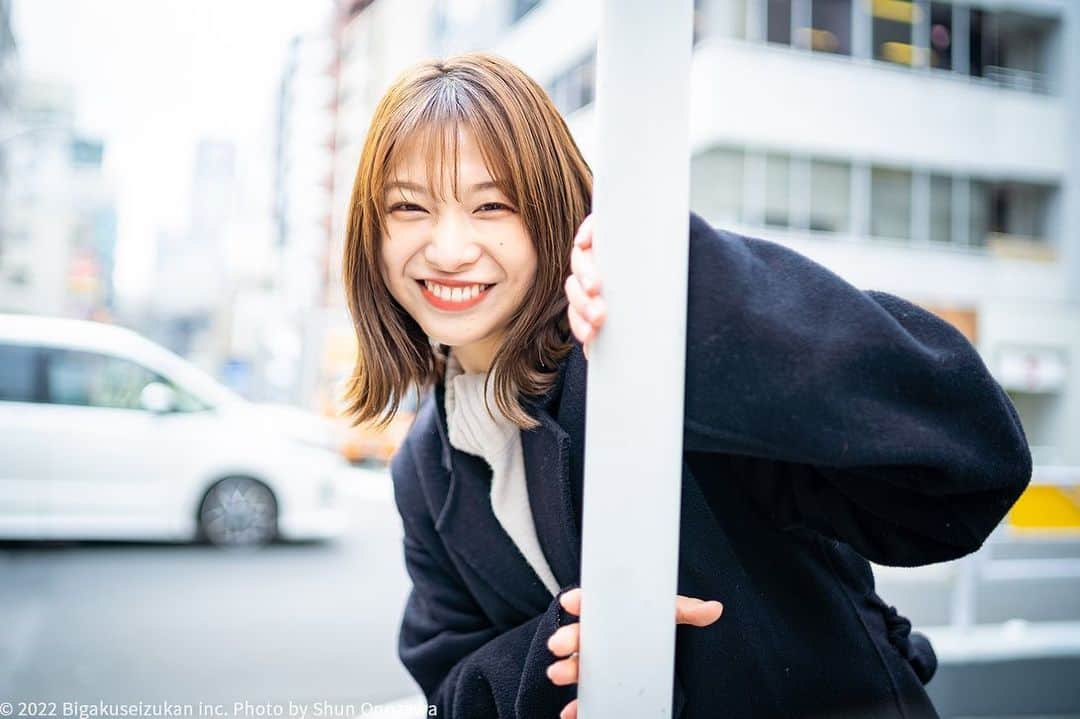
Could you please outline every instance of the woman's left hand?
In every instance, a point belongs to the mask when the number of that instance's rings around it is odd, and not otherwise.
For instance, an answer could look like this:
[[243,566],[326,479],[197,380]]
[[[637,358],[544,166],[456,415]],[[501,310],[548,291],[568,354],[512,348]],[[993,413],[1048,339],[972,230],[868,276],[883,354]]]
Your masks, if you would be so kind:
[[592,214],[584,219],[575,236],[571,257],[571,273],[567,278],[564,287],[568,301],[568,317],[573,334],[582,344],[586,358],[588,358],[588,344],[603,325],[606,315],[606,304],[601,295],[601,283],[596,271],[592,252],[593,226]]
[[[578,656],[580,636],[580,622],[559,627],[549,638],[547,645],[552,654],[558,657],[567,657],[551,664],[546,672],[549,678],[556,686],[577,683],[579,666]],[[677,594],[675,604],[675,620],[677,624],[686,624],[702,627],[710,625],[717,621],[723,612],[723,603],[714,600],[707,601]],[[575,588],[559,597],[560,604],[567,612],[580,617],[581,595],[581,588]],[[577,719],[578,700],[574,699],[564,707],[560,714],[560,719]]]

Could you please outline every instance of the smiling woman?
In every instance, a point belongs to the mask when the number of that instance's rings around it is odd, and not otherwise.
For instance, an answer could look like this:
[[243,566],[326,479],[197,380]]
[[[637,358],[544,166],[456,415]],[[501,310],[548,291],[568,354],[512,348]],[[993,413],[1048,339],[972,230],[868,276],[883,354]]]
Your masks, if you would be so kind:
[[410,386],[430,387],[443,378],[450,346],[466,372],[490,372],[496,405],[505,416],[523,430],[536,424],[518,403],[522,396],[540,396],[552,385],[557,364],[570,350],[564,288],[575,231],[591,208],[591,174],[563,120],[541,87],[524,73],[492,55],[473,53],[416,65],[399,76],[377,106],[361,157],[352,194],[343,263],[344,285],[358,340],[358,356],[345,398],[356,422],[375,419],[389,423]]
[[[471,132],[459,127],[457,145],[459,177],[442,177],[437,184],[425,174],[425,157],[418,146],[405,153],[393,176],[410,178],[387,185],[387,230],[380,247],[381,271],[391,294],[430,338],[453,349],[467,372],[487,372],[510,320],[524,300],[537,274],[537,255],[528,229],[514,204],[491,178],[479,146]],[[461,178],[467,190],[462,197],[435,196],[424,188],[436,184],[445,189]]]

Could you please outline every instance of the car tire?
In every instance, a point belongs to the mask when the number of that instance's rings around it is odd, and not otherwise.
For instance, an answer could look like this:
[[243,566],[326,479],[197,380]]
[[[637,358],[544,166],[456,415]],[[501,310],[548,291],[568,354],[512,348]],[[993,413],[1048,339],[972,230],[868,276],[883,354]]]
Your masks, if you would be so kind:
[[217,546],[248,547],[265,545],[277,538],[277,503],[273,493],[264,483],[250,477],[228,477],[217,482],[208,490],[200,505],[198,516],[199,537]]

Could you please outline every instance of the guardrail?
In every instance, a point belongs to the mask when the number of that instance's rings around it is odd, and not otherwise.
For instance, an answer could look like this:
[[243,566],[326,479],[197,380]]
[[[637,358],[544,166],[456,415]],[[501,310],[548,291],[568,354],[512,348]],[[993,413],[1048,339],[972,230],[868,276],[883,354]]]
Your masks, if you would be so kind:
[[[1048,536],[1033,534],[1029,532],[1020,533],[1011,529],[1007,521],[1003,521],[993,531],[979,550],[958,560],[957,574],[950,607],[950,626],[957,629],[968,629],[974,626],[977,606],[976,591],[979,581],[984,579],[997,580],[1024,580],[1066,577],[1080,577],[1080,558],[1067,558],[995,559],[992,555],[993,547],[1003,541],[1044,541]],[[1080,466],[1035,466],[1031,482],[1033,486],[1080,487]],[[1080,529],[1075,536],[1080,537]]]

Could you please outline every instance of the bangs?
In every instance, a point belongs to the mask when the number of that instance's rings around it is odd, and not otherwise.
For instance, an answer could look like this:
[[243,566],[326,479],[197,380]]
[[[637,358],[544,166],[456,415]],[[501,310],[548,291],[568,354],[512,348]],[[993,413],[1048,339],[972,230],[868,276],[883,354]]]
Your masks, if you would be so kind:
[[[454,199],[460,201],[458,168],[460,133],[464,129],[472,134],[480,150],[486,169],[501,192],[517,205],[521,206],[523,193],[522,170],[512,164],[512,134],[510,124],[498,111],[493,99],[488,102],[468,92],[464,85],[440,78],[439,86],[426,94],[427,102],[403,110],[396,128],[387,135],[396,139],[388,146],[381,169],[375,173],[373,189],[381,220],[388,187],[395,182],[422,179],[403,177],[405,161],[416,153],[423,158],[425,189],[430,196],[441,201],[447,198],[447,189]],[[444,187],[444,180],[449,175],[451,188]]]

